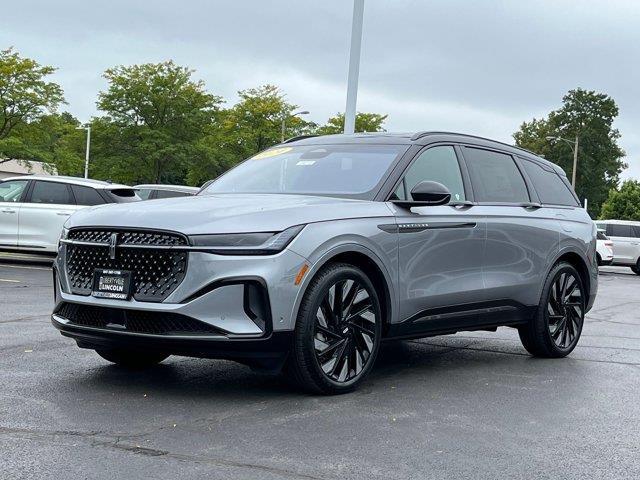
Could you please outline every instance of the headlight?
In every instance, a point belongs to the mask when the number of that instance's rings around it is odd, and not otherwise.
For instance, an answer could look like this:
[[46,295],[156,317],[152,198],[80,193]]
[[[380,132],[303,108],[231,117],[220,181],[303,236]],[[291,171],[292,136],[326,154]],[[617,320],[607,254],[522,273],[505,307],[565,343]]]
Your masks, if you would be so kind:
[[68,238],[69,230],[68,228],[64,227],[63,227],[60,238],[60,240],[65,240]]
[[266,255],[278,253],[284,249],[300,232],[304,227],[304,225],[297,225],[280,232],[267,232],[227,234],[194,235],[190,237],[191,245],[195,247],[201,247],[208,252],[226,255]]

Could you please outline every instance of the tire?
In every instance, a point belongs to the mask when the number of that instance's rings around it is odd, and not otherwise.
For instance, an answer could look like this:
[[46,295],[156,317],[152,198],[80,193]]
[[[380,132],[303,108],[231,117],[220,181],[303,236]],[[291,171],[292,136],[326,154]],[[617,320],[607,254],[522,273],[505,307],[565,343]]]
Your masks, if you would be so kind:
[[547,358],[559,358],[567,356],[575,347],[579,340],[583,326],[586,303],[586,293],[580,275],[573,266],[565,262],[560,262],[553,267],[546,278],[541,297],[535,316],[527,325],[519,327],[519,335],[525,349],[533,356]]
[[597,263],[598,266],[602,266],[602,259],[599,253],[596,253]]
[[640,260],[637,261],[639,262],[635,265],[630,267],[631,269],[636,275],[640,275]]
[[134,369],[146,368],[157,364],[169,357],[169,354],[158,352],[143,352],[120,349],[100,349],[95,352],[106,360],[123,367]]
[[351,391],[361,383],[373,367],[379,349],[383,318],[379,299],[373,284],[363,271],[349,264],[337,263],[322,268],[308,286],[300,306],[290,354],[285,369],[286,374],[299,386],[309,392],[318,394],[339,394]]

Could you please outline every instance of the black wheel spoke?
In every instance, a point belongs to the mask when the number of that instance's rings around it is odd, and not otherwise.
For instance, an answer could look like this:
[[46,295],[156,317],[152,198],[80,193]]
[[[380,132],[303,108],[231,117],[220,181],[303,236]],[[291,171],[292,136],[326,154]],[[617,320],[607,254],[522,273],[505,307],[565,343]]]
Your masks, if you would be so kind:
[[325,375],[337,382],[347,382],[358,376],[365,368],[372,356],[377,334],[379,320],[376,313],[370,291],[356,280],[350,279],[338,281],[330,287],[320,304],[316,313],[315,332],[315,352],[318,363]]
[[556,345],[561,348],[567,348],[572,347],[579,333],[583,320],[584,302],[581,287],[578,278],[571,273],[564,271],[556,277],[550,289],[546,312],[548,323],[549,334]]

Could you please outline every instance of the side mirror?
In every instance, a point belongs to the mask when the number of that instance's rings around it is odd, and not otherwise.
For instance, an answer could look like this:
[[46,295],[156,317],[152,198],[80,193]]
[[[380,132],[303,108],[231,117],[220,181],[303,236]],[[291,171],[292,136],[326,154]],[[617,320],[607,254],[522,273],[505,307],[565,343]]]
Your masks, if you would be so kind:
[[438,182],[432,181],[423,181],[415,185],[411,191],[411,196],[414,200],[400,201],[394,201],[393,203],[406,208],[421,206],[431,206],[444,205],[449,203],[451,196],[451,194],[447,187]]

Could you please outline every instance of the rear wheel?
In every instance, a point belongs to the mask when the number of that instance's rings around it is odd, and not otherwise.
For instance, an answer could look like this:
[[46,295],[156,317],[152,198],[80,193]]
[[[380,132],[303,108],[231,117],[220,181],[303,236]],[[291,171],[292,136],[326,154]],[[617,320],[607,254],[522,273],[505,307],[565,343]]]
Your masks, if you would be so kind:
[[596,253],[597,263],[598,266],[601,266],[602,264],[602,259],[599,253]]
[[640,259],[639,259],[636,265],[630,267],[633,272],[638,275],[640,275]]
[[523,345],[528,352],[535,356],[551,358],[557,358],[566,356],[575,348],[580,337],[583,325],[586,305],[584,288],[579,274],[573,266],[565,262],[561,262],[552,269],[546,280],[540,302],[535,317],[525,326],[519,327],[519,334]]
[[359,268],[346,264],[333,264],[320,271],[307,288],[298,314],[292,351],[286,367],[290,377],[303,388],[314,393],[335,394],[353,390],[366,376],[373,366],[380,344],[382,316],[379,298],[371,281]]
[[161,352],[143,352],[120,349],[99,349],[95,351],[103,358],[120,366],[131,368],[143,368],[151,366],[161,362],[170,356],[169,355]]

